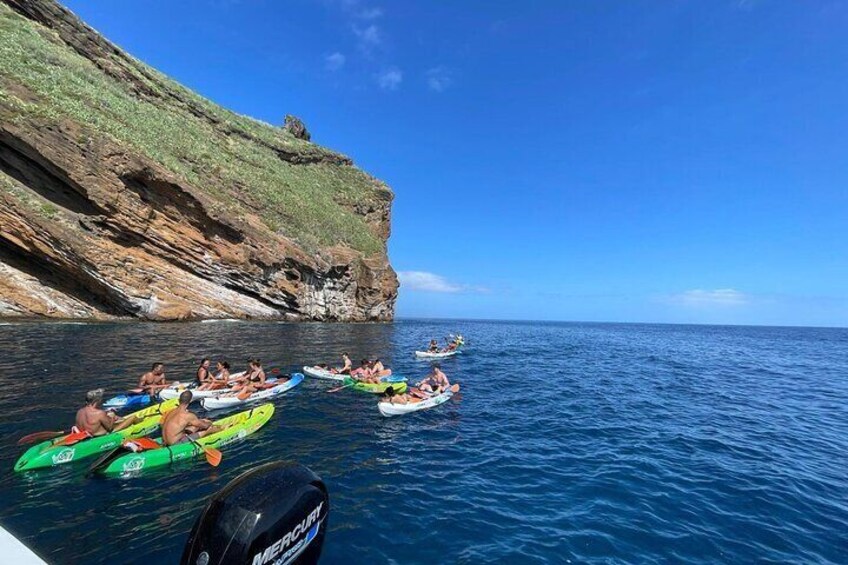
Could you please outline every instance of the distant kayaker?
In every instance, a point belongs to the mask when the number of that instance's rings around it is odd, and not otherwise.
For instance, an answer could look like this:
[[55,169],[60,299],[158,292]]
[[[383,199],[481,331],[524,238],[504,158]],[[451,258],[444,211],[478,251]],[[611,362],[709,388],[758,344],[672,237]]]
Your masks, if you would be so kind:
[[166,380],[163,363],[157,362],[152,365],[151,370],[140,377],[138,388],[147,393],[152,397],[156,395],[158,391],[171,385]]
[[429,344],[428,348],[428,352],[432,352],[435,353],[440,351],[437,340],[436,339],[432,339]]
[[75,425],[78,430],[87,432],[92,436],[101,436],[116,431],[122,430],[132,425],[138,421],[136,417],[132,415],[119,420],[114,412],[107,412],[102,409],[103,389],[90,390],[86,395],[86,405],[77,412],[75,420]]
[[446,375],[442,372],[439,364],[434,364],[431,373],[426,376],[421,382],[416,385],[418,390],[431,394],[437,394],[450,387],[450,383]]
[[422,401],[426,396],[423,397],[414,395],[410,393],[403,394],[401,393],[395,393],[393,387],[389,386],[381,397],[381,402],[386,402],[394,404],[406,404],[422,402]]
[[209,371],[209,368],[211,364],[211,360],[208,358],[203,358],[201,362],[196,371],[196,375],[195,380],[196,385],[200,387],[211,384],[213,379]]
[[179,406],[165,415],[161,424],[163,444],[169,446],[186,443],[192,440],[197,440],[205,436],[219,431],[224,428],[214,425],[211,420],[199,418],[188,409],[192,399],[192,392],[187,390],[181,393],[179,400]]
[[364,382],[368,382],[368,380],[372,373],[370,361],[367,359],[361,359],[360,366],[350,372],[350,375],[356,379]]
[[390,376],[392,373],[391,369],[386,368],[383,364],[380,359],[375,359],[371,365],[372,374],[378,377],[383,377]]
[[352,362],[347,352],[342,354],[343,367],[338,370],[334,369],[330,372],[337,374],[345,374],[350,375],[352,370]]

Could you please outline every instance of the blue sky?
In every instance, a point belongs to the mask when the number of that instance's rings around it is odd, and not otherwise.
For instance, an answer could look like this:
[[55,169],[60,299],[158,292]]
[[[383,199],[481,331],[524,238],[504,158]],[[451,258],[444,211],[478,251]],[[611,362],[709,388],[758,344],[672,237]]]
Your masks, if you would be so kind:
[[716,1],[470,2],[271,1],[91,2],[75,0],[65,3],[105,35],[141,59],[222,105],[277,125],[290,112],[303,118],[318,143],[342,151],[395,189],[390,257],[404,282],[397,310],[403,316],[848,326],[848,4],[839,2]]

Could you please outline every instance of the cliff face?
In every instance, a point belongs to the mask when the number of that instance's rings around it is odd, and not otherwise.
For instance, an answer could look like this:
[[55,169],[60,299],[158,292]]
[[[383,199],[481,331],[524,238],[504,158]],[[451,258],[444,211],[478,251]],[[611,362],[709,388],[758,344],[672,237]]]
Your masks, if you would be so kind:
[[356,168],[347,157],[315,145],[290,132],[223,110],[127,55],[63,8],[49,0],[0,0],[0,316],[35,316],[102,319],[130,317],[158,320],[226,317],[307,320],[389,320],[393,315],[398,283],[386,255],[392,193],[384,184]]

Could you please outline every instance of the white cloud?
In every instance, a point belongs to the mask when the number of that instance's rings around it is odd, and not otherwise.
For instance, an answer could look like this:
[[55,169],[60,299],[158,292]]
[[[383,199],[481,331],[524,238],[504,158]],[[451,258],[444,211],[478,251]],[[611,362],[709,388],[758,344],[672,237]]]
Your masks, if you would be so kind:
[[398,275],[402,288],[416,291],[442,293],[483,292],[489,292],[486,288],[454,283],[449,281],[443,276],[428,272],[420,271],[399,271]]
[[356,13],[357,17],[364,20],[373,20],[379,18],[383,15],[382,9],[378,8],[370,7],[372,8],[365,7],[367,8],[363,8]]
[[325,65],[328,71],[336,71],[341,69],[344,65],[346,61],[345,55],[339,52],[335,52],[325,57]]
[[750,297],[746,294],[734,289],[721,289],[709,290],[697,289],[689,290],[668,296],[667,300],[672,303],[689,307],[732,307],[745,305],[750,302]]
[[395,67],[391,67],[377,75],[377,82],[380,87],[387,90],[395,90],[399,87],[403,80],[403,75],[402,71]]
[[452,83],[452,78],[448,69],[442,66],[438,66],[427,70],[425,74],[427,83],[429,89],[436,92],[444,92]]
[[366,51],[369,51],[382,43],[382,33],[379,27],[375,23],[362,28],[357,26],[353,26],[353,30],[359,41],[360,48]]

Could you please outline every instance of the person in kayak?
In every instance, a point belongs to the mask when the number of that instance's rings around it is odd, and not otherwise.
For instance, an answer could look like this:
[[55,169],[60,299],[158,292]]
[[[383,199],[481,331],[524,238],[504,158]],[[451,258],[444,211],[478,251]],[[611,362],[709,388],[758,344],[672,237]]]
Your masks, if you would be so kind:
[[117,418],[116,413],[104,411],[101,406],[103,399],[103,389],[90,390],[86,395],[86,405],[77,411],[75,419],[75,427],[80,431],[84,431],[93,437],[100,436],[125,429],[138,421],[136,417],[132,415],[122,419]]
[[432,339],[429,344],[427,351],[432,353],[436,353],[440,351],[438,344],[436,339]]
[[342,353],[343,367],[339,369],[334,368],[330,370],[331,373],[336,374],[343,374],[350,375],[352,370],[352,362],[347,352]]
[[421,394],[416,395],[411,392],[415,389],[408,389],[407,393],[396,393],[393,388],[394,387],[389,386],[381,397],[381,402],[386,402],[394,404],[410,404],[419,403],[428,398],[428,395]]
[[223,429],[219,426],[215,426],[211,420],[199,418],[188,409],[192,399],[192,392],[188,390],[181,393],[179,400],[179,406],[165,415],[161,423],[163,445],[171,446],[189,442],[219,431]]
[[359,367],[351,371],[351,377],[359,382],[370,383],[375,383],[379,382],[379,378],[374,371],[371,362],[367,359],[362,359]]
[[390,376],[392,373],[391,369],[386,368],[383,364],[380,359],[377,359],[371,363],[371,372],[372,376],[377,377],[378,380],[384,377]]
[[201,387],[205,385],[211,385],[213,378],[210,373],[209,368],[211,364],[211,360],[208,358],[203,358],[196,371],[195,382],[196,386]]
[[227,387],[228,382],[230,379],[230,364],[226,361],[218,361],[216,364],[216,373],[207,383],[197,388],[200,391],[211,390],[215,390]]
[[259,359],[252,359],[249,363],[249,370],[246,374],[241,384],[233,387],[233,391],[241,396],[248,396],[254,392],[265,388],[266,375]]
[[442,372],[439,364],[434,364],[431,373],[429,374],[411,390],[417,390],[429,394],[438,394],[450,387],[450,383],[446,375]]
[[138,388],[141,392],[145,392],[153,397],[162,389],[170,386],[165,377],[164,366],[161,362],[157,362],[152,365],[151,371],[148,372],[142,375],[139,381]]

